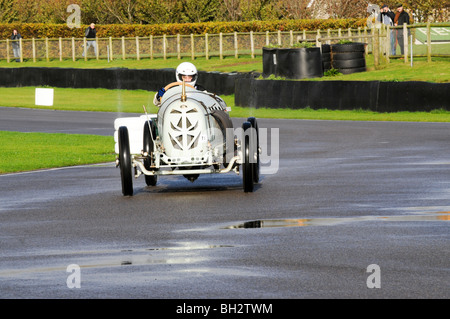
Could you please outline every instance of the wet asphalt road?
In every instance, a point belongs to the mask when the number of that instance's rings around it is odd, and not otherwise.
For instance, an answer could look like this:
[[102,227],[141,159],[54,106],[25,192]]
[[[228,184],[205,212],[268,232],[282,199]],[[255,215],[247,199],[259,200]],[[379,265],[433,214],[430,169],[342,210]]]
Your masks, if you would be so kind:
[[[194,184],[181,177],[160,177],[157,187],[146,187],[142,176],[134,183],[135,197],[122,197],[119,170],[113,163],[4,175],[0,176],[0,298],[248,298],[300,299],[305,298],[449,298],[450,216],[450,123],[347,122],[259,119],[260,128],[279,128],[279,166],[276,174],[264,174],[254,193],[244,194],[240,177],[234,174],[201,176]],[[115,113],[63,112],[0,108],[0,130],[60,132],[111,135]],[[66,269],[71,264],[80,265],[80,288],[68,288],[67,279],[72,273]],[[368,288],[368,280],[381,284],[380,288]],[[374,273],[366,269],[374,263],[381,271]],[[237,126],[243,121],[235,119]]]

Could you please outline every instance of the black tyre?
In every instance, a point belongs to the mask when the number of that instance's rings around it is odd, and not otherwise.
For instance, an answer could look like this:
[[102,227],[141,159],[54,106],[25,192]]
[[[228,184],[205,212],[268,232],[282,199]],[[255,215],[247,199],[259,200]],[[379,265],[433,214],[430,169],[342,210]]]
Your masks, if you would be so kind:
[[223,163],[224,167],[227,167],[229,163],[228,163],[227,159],[231,159],[235,153],[234,136],[229,140],[227,140],[227,129],[233,129],[233,124],[229,116],[226,112],[218,110],[214,110],[211,114],[214,118],[218,124],[222,132],[224,140],[223,159]]
[[331,50],[331,45],[329,44],[322,44],[321,49],[322,54],[327,53],[329,53]]
[[336,52],[365,52],[365,47],[364,43],[348,43],[346,44],[335,44],[331,45],[331,52],[335,53]]
[[327,62],[331,61],[331,53],[323,53],[322,56],[322,62]]
[[253,153],[252,149],[254,146],[254,140],[252,132],[253,132],[252,127],[250,122],[244,122],[242,126],[243,130],[242,149],[243,162],[242,167],[242,173],[244,192],[253,192],[254,186],[254,177],[253,170],[254,166],[252,162]]
[[255,143],[256,151],[256,163],[253,163],[253,179],[254,183],[258,183],[260,178],[260,156],[259,149],[260,145],[259,140],[259,130],[256,118],[252,117],[248,117],[247,121],[250,122],[255,131],[256,135],[256,145]]
[[119,162],[121,177],[122,188],[122,192],[124,196],[132,196],[133,194],[132,166],[131,159],[129,141],[129,136],[127,127],[121,126],[118,133],[119,153]]
[[366,66],[366,62],[364,58],[360,59],[350,60],[333,60],[332,64],[334,68],[338,69],[357,68],[365,67]]
[[[156,138],[156,131],[153,124],[151,120],[149,120],[144,124],[143,147],[143,151],[148,153],[148,156],[144,159],[143,163],[146,170],[151,170],[151,154],[154,150],[154,144],[153,139]],[[157,183],[157,176],[155,175],[145,175],[145,181],[147,186],[155,186]],[[150,132],[153,132],[153,135],[150,134]]]
[[333,59],[334,61],[339,60],[346,60],[363,59],[364,57],[364,52],[345,52],[343,53],[333,53]]

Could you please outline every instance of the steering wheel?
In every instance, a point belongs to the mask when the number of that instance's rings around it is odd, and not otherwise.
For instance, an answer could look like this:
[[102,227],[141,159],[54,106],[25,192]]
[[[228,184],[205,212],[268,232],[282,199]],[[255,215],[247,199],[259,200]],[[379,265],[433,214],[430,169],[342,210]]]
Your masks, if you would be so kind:
[[[164,88],[166,91],[171,88],[175,86],[182,85],[183,85],[183,82],[173,82],[165,86],[165,88]],[[185,83],[185,86],[195,89],[195,87],[189,84]]]

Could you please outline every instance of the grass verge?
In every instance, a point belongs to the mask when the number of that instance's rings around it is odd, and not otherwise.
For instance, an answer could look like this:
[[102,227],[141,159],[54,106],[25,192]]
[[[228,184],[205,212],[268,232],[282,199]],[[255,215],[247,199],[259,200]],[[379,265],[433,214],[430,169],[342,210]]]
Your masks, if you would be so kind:
[[[0,88],[0,106],[32,108],[39,108],[61,110],[130,113],[143,113],[142,105],[146,106],[148,112],[155,113],[159,110],[152,103],[154,92],[139,90],[134,91],[126,90],[86,89],[55,88],[54,99],[54,105],[50,107],[35,106],[35,87],[23,87],[21,88]],[[302,109],[290,109],[282,108],[278,109],[238,107],[234,105],[234,95],[221,96],[232,109],[230,116],[235,117],[243,117],[254,116],[258,118],[275,118],[298,119],[325,120],[379,121],[407,121],[430,122],[450,122],[450,111],[438,110],[430,112],[407,112],[381,113],[365,110],[350,110],[346,111],[322,109],[316,110],[308,108]]]
[[33,170],[51,168],[107,162],[115,161],[114,144],[114,137],[76,134],[46,133],[25,133],[4,131],[0,131],[0,174]]

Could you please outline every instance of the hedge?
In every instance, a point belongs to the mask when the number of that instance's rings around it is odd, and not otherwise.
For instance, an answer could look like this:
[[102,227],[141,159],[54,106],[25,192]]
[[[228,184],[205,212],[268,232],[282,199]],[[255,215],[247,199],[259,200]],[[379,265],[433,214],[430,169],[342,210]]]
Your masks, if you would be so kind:
[[[158,35],[195,34],[201,34],[208,33],[212,34],[238,32],[263,32],[287,31],[291,30],[295,31],[302,30],[311,31],[320,29],[324,30],[329,29],[346,29],[350,28],[354,29],[366,26],[366,19],[304,19],[300,20],[253,21],[249,22],[216,22],[194,23],[162,24],[136,25],[123,24],[105,25],[97,25],[97,37],[126,37]],[[2,23],[0,26],[0,39],[5,39],[10,37],[13,29],[17,29],[23,38],[68,38],[72,37],[79,38],[84,37],[84,30],[89,25],[83,25],[79,28],[70,29],[66,24],[42,24],[20,23],[12,23],[8,24]]]

